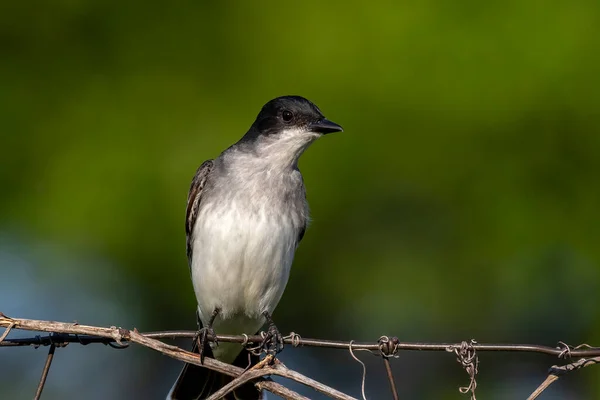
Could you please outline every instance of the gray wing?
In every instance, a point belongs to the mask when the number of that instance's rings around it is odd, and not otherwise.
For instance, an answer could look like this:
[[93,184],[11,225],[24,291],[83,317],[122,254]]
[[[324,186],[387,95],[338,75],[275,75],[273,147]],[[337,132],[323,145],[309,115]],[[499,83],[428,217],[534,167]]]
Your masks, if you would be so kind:
[[308,204],[306,198],[306,191],[302,175],[300,175],[301,179],[300,183],[301,195],[298,199],[299,203],[296,204],[299,209],[304,209],[304,221],[303,225],[299,229],[297,238],[296,249],[304,237],[309,221],[309,211]]
[[191,268],[193,234],[194,226],[198,215],[198,211],[201,203],[203,190],[205,186],[210,173],[213,167],[213,160],[207,160],[199,167],[191,183],[187,201],[186,222],[186,243],[188,260]]

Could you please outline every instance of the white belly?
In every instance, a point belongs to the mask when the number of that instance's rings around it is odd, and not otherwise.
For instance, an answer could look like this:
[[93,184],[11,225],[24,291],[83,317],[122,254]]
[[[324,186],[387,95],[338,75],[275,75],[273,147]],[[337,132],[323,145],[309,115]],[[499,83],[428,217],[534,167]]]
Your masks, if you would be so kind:
[[201,320],[205,326],[216,306],[222,310],[215,321],[214,328],[217,333],[230,334],[254,334],[264,323],[263,311],[272,313],[279,301],[287,283],[296,245],[298,231],[294,225],[297,219],[290,215],[269,213],[264,210],[250,212],[249,207],[243,205],[229,204],[207,204],[201,210],[194,228],[193,253],[191,265],[192,280],[198,304]]

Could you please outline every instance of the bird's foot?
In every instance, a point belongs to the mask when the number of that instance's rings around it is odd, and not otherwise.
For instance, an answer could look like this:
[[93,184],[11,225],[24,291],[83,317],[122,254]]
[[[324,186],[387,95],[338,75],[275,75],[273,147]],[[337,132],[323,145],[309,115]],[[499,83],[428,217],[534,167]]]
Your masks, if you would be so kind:
[[211,327],[202,327],[197,333],[196,337],[196,341],[200,358],[201,363],[203,363],[205,354],[205,346],[208,344],[209,340],[208,336],[210,335],[213,340],[214,346],[218,346],[218,343],[214,329]]
[[200,358],[201,363],[203,363],[205,354],[205,347],[208,343],[208,335],[210,335],[212,339],[214,348],[218,345],[217,337],[214,330],[212,326],[217,315],[220,313],[220,309],[216,307],[212,314],[206,327],[202,327],[202,325],[199,314],[197,314],[198,325],[199,329],[196,336],[196,341]]
[[272,355],[273,357],[283,350],[284,346],[284,340],[282,335],[277,328],[269,314],[266,311],[264,314],[269,324],[268,329],[264,337],[260,347],[268,355]]

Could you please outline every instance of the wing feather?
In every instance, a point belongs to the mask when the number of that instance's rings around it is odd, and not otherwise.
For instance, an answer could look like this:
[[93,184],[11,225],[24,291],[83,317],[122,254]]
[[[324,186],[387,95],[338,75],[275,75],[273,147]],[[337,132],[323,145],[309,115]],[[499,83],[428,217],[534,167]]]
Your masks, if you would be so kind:
[[191,267],[191,263],[193,248],[192,249],[193,238],[193,232],[202,198],[202,193],[214,164],[213,160],[207,160],[200,165],[191,183],[190,189],[188,194],[186,216],[186,243],[188,260]]

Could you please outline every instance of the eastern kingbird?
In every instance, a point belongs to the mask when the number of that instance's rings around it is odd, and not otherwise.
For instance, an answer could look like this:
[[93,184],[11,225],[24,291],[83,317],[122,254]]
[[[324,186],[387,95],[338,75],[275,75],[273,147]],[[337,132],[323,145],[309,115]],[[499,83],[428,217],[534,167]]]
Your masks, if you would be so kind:
[[[298,159],[310,144],[325,134],[342,131],[342,127],[326,119],[316,105],[301,96],[283,96],[272,100],[265,104],[247,133],[236,143],[221,153],[216,159],[205,161],[198,169],[192,181],[187,200],[186,228],[188,261],[198,306],[199,340],[194,341],[194,351],[199,351],[201,359],[206,355],[245,368],[257,362],[259,357],[249,354],[240,344],[224,343],[211,347],[206,339],[208,334],[254,334],[268,321],[269,327],[264,343],[268,351],[277,353],[283,346],[282,338],[272,321],[271,316],[285,289],[296,248],[304,236],[309,217],[309,210],[302,176],[298,168]],[[186,364],[167,399],[205,399],[233,378],[205,368]],[[227,398],[253,400],[262,398],[262,394],[250,383],[239,388]]]

